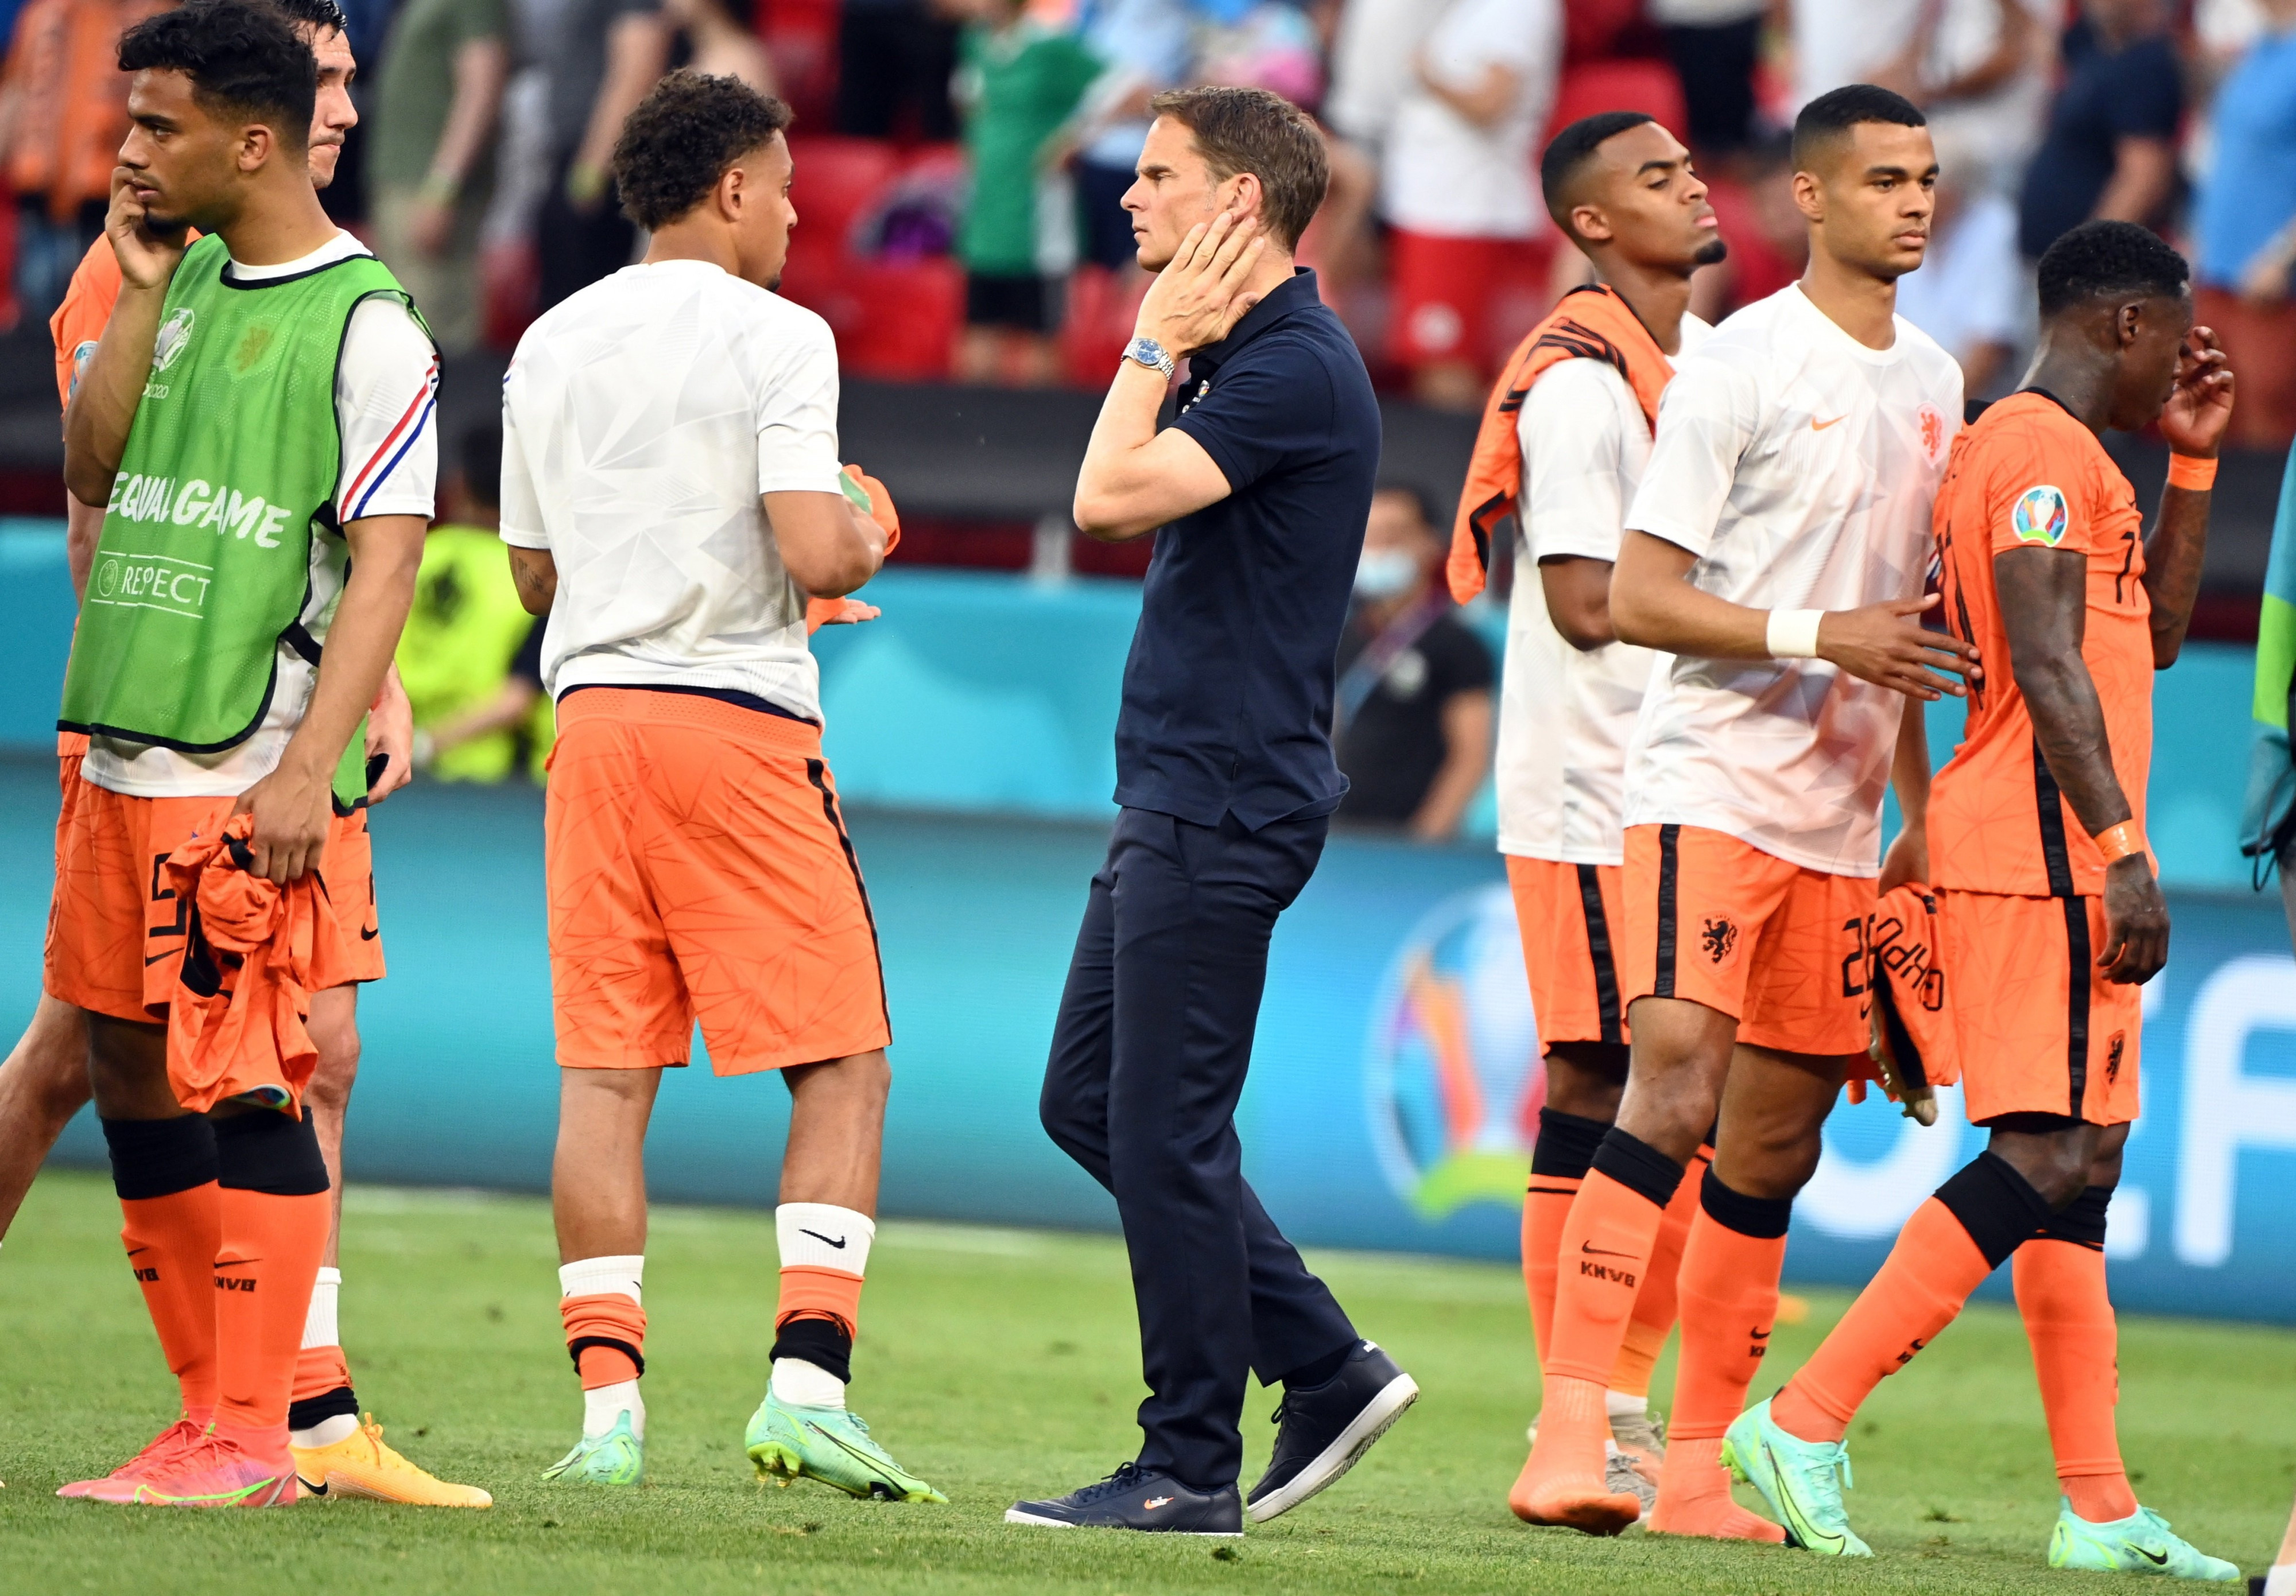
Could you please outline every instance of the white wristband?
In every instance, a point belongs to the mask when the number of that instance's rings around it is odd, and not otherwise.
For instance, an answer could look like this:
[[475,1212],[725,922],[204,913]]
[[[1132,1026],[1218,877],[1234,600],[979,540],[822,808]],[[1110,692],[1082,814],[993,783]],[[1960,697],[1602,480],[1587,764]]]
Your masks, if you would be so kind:
[[1819,625],[1825,611],[1816,610],[1776,610],[1768,612],[1766,640],[1768,653],[1775,659],[1806,659],[1816,657]]

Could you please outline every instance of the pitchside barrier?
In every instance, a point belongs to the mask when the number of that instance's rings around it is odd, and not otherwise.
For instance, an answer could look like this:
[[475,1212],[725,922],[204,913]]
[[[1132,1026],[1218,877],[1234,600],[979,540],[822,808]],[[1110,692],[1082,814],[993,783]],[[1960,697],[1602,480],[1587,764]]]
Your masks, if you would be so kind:
[[[907,573],[872,589],[885,619],[823,635],[830,757],[846,790],[882,938],[896,1039],[883,1207],[891,1213],[997,1224],[1106,1228],[1113,1207],[1045,1138],[1035,1119],[1039,1075],[1086,884],[1104,847],[1110,720],[1136,593],[1114,583],[1037,589],[1013,579]],[[1488,843],[1435,848],[1341,836],[1276,936],[1252,1076],[1240,1112],[1249,1175],[1287,1231],[1308,1244],[1513,1258],[1527,1153],[1545,1085],[1510,901]],[[2177,929],[2169,967],[2145,990],[2144,1115],[2130,1144],[2109,1240],[2117,1299],[2129,1308],[2296,1322],[2296,979],[2276,896],[2249,894],[2231,839],[2245,761],[2246,659],[2243,651],[2200,649],[2164,678],[2152,811]],[[546,1183],[555,1105],[540,854],[541,798],[531,789],[420,785],[375,814],[377,872],[390,978],[362,994],[365,1050],[348,1152],[353,1179],[536,1190]],[[7,728],[16,751],[0,765],[1,1041],[29,1013],[48,890],[54,773],[42,722],[70,616],[42,595],[60,572],[8,569],[0,588],[0,667],[12,667]],[[1789,1278],[1855,1284],[1869,1276],[1910,1210],[1982,1144],[1948,1092],[1938,1125],[1923,1129],[1878,1099],[1835,1113],[1821,1171],[1796,1208]],[[665,1085],[651,1144],[652,1184],[663,1199],[770,1204],[787,1095],[771,1080],[711,1081],[698,1067]],[[101,1164],[101,1140],[84,1115],[61,1150],[70,1162]],[[1931,727],[1941,757],[1953,727]]]

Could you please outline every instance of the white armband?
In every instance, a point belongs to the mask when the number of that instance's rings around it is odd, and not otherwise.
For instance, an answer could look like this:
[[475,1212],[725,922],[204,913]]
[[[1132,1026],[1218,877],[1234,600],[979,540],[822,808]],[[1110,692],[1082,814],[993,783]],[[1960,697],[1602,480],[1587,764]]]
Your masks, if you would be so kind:
[[1807,659],[1816,657],[1819,625],[1825,611],[1816,610],[1775,610],[1768,612],[1766,642],[1769,654],[1775,659]]

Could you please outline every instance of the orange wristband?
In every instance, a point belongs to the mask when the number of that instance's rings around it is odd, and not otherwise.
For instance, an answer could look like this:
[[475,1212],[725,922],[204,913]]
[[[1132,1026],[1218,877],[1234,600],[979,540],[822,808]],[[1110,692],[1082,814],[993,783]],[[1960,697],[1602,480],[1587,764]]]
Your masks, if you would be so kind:
[[2217,476],[2218,460],[2171,454],[2169,460],[2167,480],[2169,487],[2196,492],[2210,491]]
[[2122,858],[2147,852],[2147,844],[2142,831],[2133,819],[2114,824],[2095,836],[2094,840],[2108,865]]

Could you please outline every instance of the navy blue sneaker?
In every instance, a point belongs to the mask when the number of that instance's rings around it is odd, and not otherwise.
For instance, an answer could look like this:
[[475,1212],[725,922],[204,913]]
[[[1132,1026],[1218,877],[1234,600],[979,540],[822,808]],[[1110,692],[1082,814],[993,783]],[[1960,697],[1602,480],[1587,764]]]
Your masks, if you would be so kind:
[[1338,1373],[1322,1385],[1304,1390],[1287,1387],[1273,1417],[1280,1428],[1268,1468],[1248,1497],[1248,1512],[1252,1522],[1265,1522],[1300,1504],[1342,1477],[1418,1397],[1417,1384],[1376,1343],[1363,1341],[1352,1351]]
[[1197,1492],[1160,1471],[1144,1469],[1129,1461],[1107,1477],[1056,1499],[1020,1502],[1006,1510],[1005,1523],[1059,1528],[1087,1527],[1217,1536],[1237,1536],[1242,1534],[1242,1501],[1234,1485],[1208,1494]]

